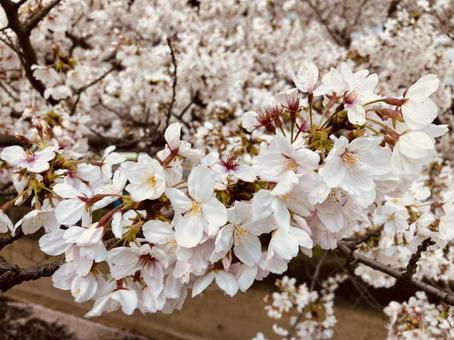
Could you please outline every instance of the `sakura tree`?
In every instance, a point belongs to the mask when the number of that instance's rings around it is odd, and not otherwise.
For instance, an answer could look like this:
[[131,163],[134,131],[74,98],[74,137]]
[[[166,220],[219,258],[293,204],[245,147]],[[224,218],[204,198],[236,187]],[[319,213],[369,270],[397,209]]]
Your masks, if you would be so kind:
[[[454,193],[449,130],[453,88],[452,5],[449,1],[363,1],[360,7],[354,1],[160,1],[2,0],[0,17],[1,95],[2,180],[6,198],[0,209],[0,250],[26,235],[35,235],[42,252],[56,259],[52,263],[24,269],[0,257],[0,288],[3,292],[22,282],[50,276],[56,288],[70,291],[76,302],[94,301],[87,318],[119,309],[130,316],[136,309],[143,313],[171,313],[213,284],[231,297],[271,274],[284,275],[291,260],[321,252],[311,282],[297,283],[285,275],[276,282],[279,291],[266,298],[268,317],[287,320],[287,324],[275,324],[273,331],[282,338],[331,339],[336,321],[333,310],[334,292],[345,280],[359,280],[373,287],[391,287],[400,280],[420,291],[407,302],[392,302],[384,311],[389,317],[389,339],[420,337],[449,339],[454,337],[454,296],[451,289],[454,276]],[[345,259],[334,275],[320,281],[320,268],[330,255]],[[11,212],[19,206],[29,207],[26,214],[13,221]],[[406,53],[418,58],[409,63]],[[407,323],[416,314],[419,322]],[[266,338],[260,331],[255,339]]]

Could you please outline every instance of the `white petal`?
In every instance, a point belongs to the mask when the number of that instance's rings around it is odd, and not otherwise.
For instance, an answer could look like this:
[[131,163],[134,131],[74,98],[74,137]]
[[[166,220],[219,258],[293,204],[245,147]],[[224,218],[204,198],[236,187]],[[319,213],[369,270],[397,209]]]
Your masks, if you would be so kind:
[[66,225],[71,225],[75,224],[80,220],[85,209],[85,203],[77,199],[70,199],[59,202],[55,210],[55,215],[58,223]]
[[209,273],[204,276],[198,278],[195,282],[192,289],[192,297],[194,297],[198,295],[206,289],[211,283],[215,277],[215,273],[211,270]]
[[189,193],[193,199],[199,202],[204,202],[208,200],[213,193],[215,185],[215,181],[212,175],[211,171],[206,168],[200,166],[193,168],[188,178],[188,189]]
[[247,265],[251,266],[258,263],[261,257],[261,244],[257,236],[247,233],[240,237],[238,244],[235,245],[234,250],[235,255],[240,259],[240,261]]
[[237,277],[239,288],[242,292],[244,292],[251,287],[257,275],[257,266],[249,266],[243,265],[241,270],[240,271],[237,275]]
[[121,307],[122,312],[127,315],[131,315],[137,307],[138,303],[138,297],[136,292],[132,290],[131,290],[120,289],[112,293],[112,299],[113,299],[119,302]]
[[215,227],[219,227],[225,225],[227,221],[227,211],[224,205],[219,201],[213,197],[201,205],[202,209],[202,214],[205,219],[208,223],[210,225]]
[[307,232],[299,228],[291,227],[290,230],[293,235],[295,235],[298,240],[299,245],[307,249],[312,249],[313,245],[313,241],[312,239]]
[[290,260],[298,254],[299,247],[298,240],[295,236],[284,230],[280,228],[274,231],[269,246],[274,252],[282,258],[286,260]]
[[272,201],[273,203],[274,198],[269,191],[262,189],[253,196],[252,203],[252,221],[256,221],[261,220],[271,215],[272,214],[271,205]]
[[148,242],[159,244],[164,244],[173,239],[174,237],[174,232],[170,224],[159,220],[150,220],[145,223],[142,227],[143,234]]
[[171,202],[172,206],[176,211],[180,211],[185,212],[191,209],[192,204],[192,200],[184,194],[184,192],[178,189],[172,188],[167,188],[165,192],[166,196],[168,197]]
[[63,253],[72,247],[72,245],[68,243],[63,239],[63,235],[64,231],[60,229],[51,232],[43,235],[39,240],[39,246],[42,251],[48,255],[55,256],[59,255]]
[[73,187],[67,184],[62,183],[58,183],[52,189],[54,193],[63,198],[69,199],[70,198],[77,198],[78,196],[82,196],[80,192]]
[[333,188],[339,186],[343,180],[345,175],[346,169],[345,165],[340,158],[335,157],[331,161],[327,161],[324,166],[320,168],[319,173],[323,180],[329,187]]
[[194,247],[201,241],[203,234],[204,225],[201,216],[194,216],[190,213],[186,213],[180,221],[176,224],[175,229],[175,238],[178,245],[183,247],[190,248]]
[[26,155],[24,150],[21,146],[13,145],[15,146],[11,146],[4,148],[1,154],[1,159],[10,164],[11,165],[15,166],[20,164],[26,161]]
[[182,127],[181,123],[176,122],[169,125],[166,130],[164,134],[165,139],[167,143],[171,150],[175,150],[178,148],[180,140],[181,128]]
[[215,276],[216,284],[228,295],[233,297],[237,292],[239,287],[234,275],[233,274],[222,271],[218,271]]

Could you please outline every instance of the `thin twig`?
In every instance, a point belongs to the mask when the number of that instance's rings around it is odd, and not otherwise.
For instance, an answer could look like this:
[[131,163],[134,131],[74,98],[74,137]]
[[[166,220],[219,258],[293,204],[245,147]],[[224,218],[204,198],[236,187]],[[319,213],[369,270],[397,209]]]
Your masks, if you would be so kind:
[[170,120],[176,100],[176,92],[177,84],[178,80],[177,73],[178,68],[174,50],[172,44],[171,37],[167,38],[167,43],[170,50],[173,68],[173,72],[172,77],[173,77],[172,88],[172,95],[171,102],[170,102],[167,114],[165,125],[166,129],[169,124]]

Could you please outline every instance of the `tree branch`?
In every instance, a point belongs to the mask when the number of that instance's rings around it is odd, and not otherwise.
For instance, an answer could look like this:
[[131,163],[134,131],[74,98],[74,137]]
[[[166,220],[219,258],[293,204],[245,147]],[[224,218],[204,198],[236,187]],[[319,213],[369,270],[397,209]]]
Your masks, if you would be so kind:
[[403,274],[406,279],[411,279],[414,275],[416,273],[417,265],[418,262],[422,254],[422,253],[426,251],[428,247],[435,244],[435,242],[431,240],[430,236],[429,238],[425,239],[418,247],[416,252],[412,255],[406,268],[406,270],[404,274]]
[[[8,23],[8,27],[16,34],[18,49],[14,49],[18,56],[23,66],[26,76],[33,88],[37,90],[44,99],[44,93],[46,89],[45,85],[39,80],[34,77],[32,67],[34,65],[38,65],[37,56],[30,39],[30,28],[29,23],[24,24],[19,20],[18,5],[10,0],[2,0],[0,3],[6,15]],[[36,26],[39,21],[36,22],[37,19],[41,20],[44,17],[38,16],[31,22]],[[50,98],[46,100],[51,104],[54,105],[59,102],[51,98]],[[57,1],[53,1],[51,4],[55,3]],[[48,8],[50,4],[45,7]],[[45,13],[41,11],[38,13]]]
[[0,256],[0,291],[4,292],[15,286],[20,284],[26,281],[36,280],[43,277],[48,277],[52,275],[61,265],[64,261],[60,259],[54,262],[47,264],[40,265],[27,268],[21,268],[17,266],[6,261],[4,257]]
[[405,271],[401,271],[380,263],[366,256],[355,252],[355,247],[351,248],[347,242],[343,241],[338,241],[338,248],[342,254],[350,260],[350,266],[355,267],[359,262],[374,269],[382,272],[395,278],[409,283],[418,289],[422,290],[438,298],[442,301],[450,305],[454,306],[454,295],[444,291],[437,287],[413,278],[408,278]]
[[50,11],[60,3],[63,1],[61,0],[53,0],[46,6],[37,11],[32,13],[27,19],[25,22],[25,29],[27,34],[29,35],[33,29],[37,26],[42,19],[48,15]]

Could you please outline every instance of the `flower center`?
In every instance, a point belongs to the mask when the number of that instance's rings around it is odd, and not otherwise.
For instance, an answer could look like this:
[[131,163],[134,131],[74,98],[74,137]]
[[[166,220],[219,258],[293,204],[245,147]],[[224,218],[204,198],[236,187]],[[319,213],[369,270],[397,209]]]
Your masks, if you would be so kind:
[[297,164],[295,160],[290,158],[289,158],[286,165],[288,170],[295,172],[297,168]]
[[228,160],[221,160],[221,164],[228,170],[234,170],[239,167],[239,163],[237,159],[235,154],[231,153],[227,159]]
[[35,159],[35,155],[33,153],[29,152],[26,153],[26,158],[27,162],[31,162]]
[[337,193],[335,189],[332,189],[328,195],[328,200],[334,203],[338,203],[337,204],[341,201],[340,200]]
[[147,183],[151,186],[153,187],[156,186],[157,182],[157,180],[155,176],[154,175],[152,176],[147,179]]
[[348,92],[347,91],[344,95],[344,103],[348,105],[354,104],[358,96],[358,95],[355,90]]
[[347,150],[341,155],[343,156],[341,156],[345,164],[348,168],[350,168],[354,166],[357,160],[357,156],[353,153]]
[[201,213],[201,204],[198,202],[194,202],[196,201],[192,202],[192,207],[191,205],[190,213],[196,216],[200,215]]
[[141,255],[138,260],[138,264],[144,268],[148,268],[152,266],[153,265],[155,260],[154,259],[150,254],[144,254],[146,255]]
[[235,225],[234,230],[234,242],[236,245],[239,241],[241,237],[247,233],[247,231],[243,226],[239,225]]

